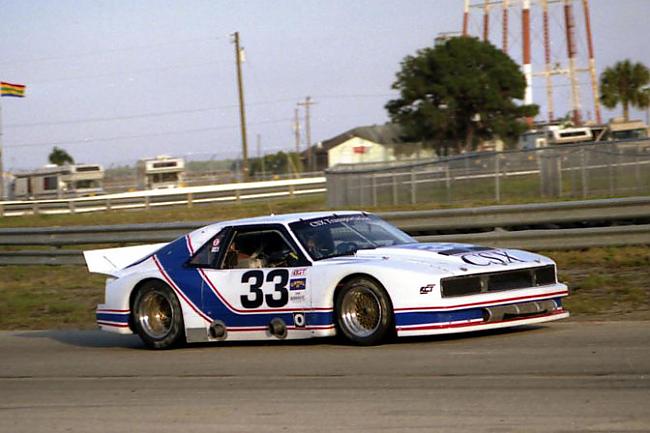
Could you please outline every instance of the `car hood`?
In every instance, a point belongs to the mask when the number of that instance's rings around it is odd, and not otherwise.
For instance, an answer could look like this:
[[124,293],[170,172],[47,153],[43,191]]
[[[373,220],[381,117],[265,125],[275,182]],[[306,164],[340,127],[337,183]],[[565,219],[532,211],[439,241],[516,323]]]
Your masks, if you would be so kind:
[[462,272],[489,272],[530,267],[545,264],[552,264],[551,260],[539,255],[519,250],[484,247],[469,244],[447,243],[415,243],[409,244],[357,251],[354,256],[346,256],[345,259],[353,261],[361,260],[363,261],[376,259],[415,263],[419,265],[433,267],[442,271],[447,271],[451,273]]

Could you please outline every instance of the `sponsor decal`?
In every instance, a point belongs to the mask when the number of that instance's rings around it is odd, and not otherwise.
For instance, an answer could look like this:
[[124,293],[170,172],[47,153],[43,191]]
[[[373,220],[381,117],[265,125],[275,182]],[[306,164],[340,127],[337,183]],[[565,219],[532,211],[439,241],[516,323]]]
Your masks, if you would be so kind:
[[220,237],[218,236],[213,240],[212,245],[211,252],[214,253],[219,252],[220,248]]
[[291,279],[290,282],[290,291],[294,291],[305,290],[306,286],[306,279],[304,278],[298,278],[296,279]]
[[317,220],[312,221],[308,222],[311,227],[319,227],[342,222],[367,221],[371,220],[368,216],[355,215],[353,216],[335,217],[329,218],[325,218]]
[[298,277],[305,276],[307,269],[308,268],[300,268],[292,270],[291,275],[293,277]]
[[432,292],[436,285],[437,284],[429,284],[420,288],[420,294],[427,294]]
[[491,251],[466,254],[460,255],[460,258],[466,263],[477,266],[504,265],[508,265],[512,263],[523,263],[525,260],[520,259],[503,250],[489,250]]
[[304,301],[305,299],[305,292],[303,291],[299,291],[297,292],[291,292],[289,300],[292,302],[299,303]]
[[294,313],[293,316],[293,320],[296,327],[303,327],[306,325],[306,321],[305,314],[303,313]]

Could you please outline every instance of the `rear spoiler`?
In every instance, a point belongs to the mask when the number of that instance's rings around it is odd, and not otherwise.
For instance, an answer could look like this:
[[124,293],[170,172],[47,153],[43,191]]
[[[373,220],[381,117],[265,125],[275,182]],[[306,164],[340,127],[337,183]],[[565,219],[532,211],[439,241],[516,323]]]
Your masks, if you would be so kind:
[[121,270],[136,262],[153,254],[167,243],[160,243],[156,244],[150,244],[126,247],[82,251],[86,262],[89,272],[107,275],[114,276]]

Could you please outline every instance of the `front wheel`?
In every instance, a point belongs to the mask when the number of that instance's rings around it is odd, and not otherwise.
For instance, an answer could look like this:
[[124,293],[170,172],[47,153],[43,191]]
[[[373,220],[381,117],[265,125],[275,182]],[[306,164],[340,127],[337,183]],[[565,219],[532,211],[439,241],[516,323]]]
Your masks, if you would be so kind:
[[340,332],[351,342],[361,345],[376,345],[393,332],[392,307],[388,294],[382,287],[371,279],[358,277],[346,282],[336,297],[335,304],[337,326]]
[[166,349],[181,344],[184,340],[184,328],[181,307],[177,298],[169,286],[161,282],[153,281],[146,283],[137,293],[133,305],[133,320],[135,331],[148,347],[156,349]]

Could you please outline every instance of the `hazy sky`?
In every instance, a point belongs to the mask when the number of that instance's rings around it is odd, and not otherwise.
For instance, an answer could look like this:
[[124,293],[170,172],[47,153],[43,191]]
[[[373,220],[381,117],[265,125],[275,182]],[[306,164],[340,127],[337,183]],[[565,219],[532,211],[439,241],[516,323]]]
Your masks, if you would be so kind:
[[[439,32],[461,30],[463,0],[375,0],[371,1],[337,0],[253,1],[71,0],[0,0],[3,23],[0,29],[0,80],[28,85],[25,99],[2,98],[5,169],[16,170],[42,166],[54,144],[67,150],[79,162],[98,162],[107,166],[134,163],[137,159],[160,154],[183,155],[191,159],[219,159],[241,155],[233,47],[229,34],[239,30],[246,53],[244,72],[250,152],[254,157],[258,133],[265,152],[294,149],[292,122],[296,102],[310,94],[316,103],[312,108],[312,141],[322,141],[356,126],[384,123],[388,119],[383,106],[392,94],[390,87],[403,57],[431,44]],[[650,0],[591,0],[592,22],[599,70],[625,57],[650,65],[648,18],[650,14]],[[554,59],[562,61],[566,51],[561,34],[562,15],[557,10],[552,17]],[[511,56],[520,60],[519,9],[511,9]],[[568,111],[566,77],[557,77],[556,113],[562,115]],[[541,31],[533,31],[535,68],[542,63]],[[592,112],[587,75],[581,77],[585,112]],[[496,13],[490,26],[494,44],[500,45],[500,19]],[[480,32],[480,10],[474,9],[470,27],[473,34]],[[535,79],[535,101],[544,107],[543,90]],[[584,55],[585,39],[579,30],[578,49]],[[576,2],[576,19],[583,17],[580,2]],[[539,25],[539,13],[533,12],[533,27]]]

